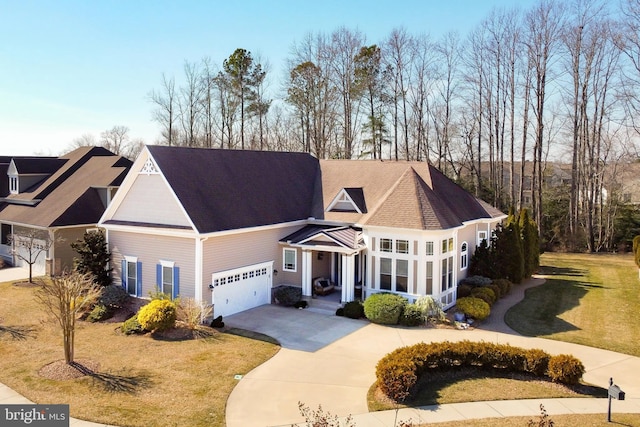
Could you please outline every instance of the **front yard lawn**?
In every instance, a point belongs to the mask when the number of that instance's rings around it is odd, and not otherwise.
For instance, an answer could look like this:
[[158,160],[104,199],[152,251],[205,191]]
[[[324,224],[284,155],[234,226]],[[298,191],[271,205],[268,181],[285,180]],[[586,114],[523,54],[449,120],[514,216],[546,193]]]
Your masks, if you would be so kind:
[[541,267],[539,273],[547,282],[541,286],[527,290],[525,299],[510,309],[505,316],[506,323],[512,328],[523,335],[541,337],[595,347],[636,356],[640,356],[640,347],[637,342],[640,337],[640,323],[637,318],[640,311],[640,282],[637,269],[631,255],[545,253],[541,257]]
[[78,363],[95,362],[94,374],[76,379],[57,381],[45,379],[37,372],[46,365],[64,358],[60,329],[46,320],[43,309],[34,301],[34,287],[15,286],[11,283],[0,283],[0,381],[36,403],[47,404],[70,404],[71,417],[122,426],[225,426],[225,401],[237,382],[234,375],[243,375],[270,358],[279,350],[279,346],[260,340],[227,333],[216,333],[210,338],[198,340],[170,341],[157,340],[149,336],[125,336],[117,332],[120,323],[97,323],[79,322],[76,331],[75,359]]

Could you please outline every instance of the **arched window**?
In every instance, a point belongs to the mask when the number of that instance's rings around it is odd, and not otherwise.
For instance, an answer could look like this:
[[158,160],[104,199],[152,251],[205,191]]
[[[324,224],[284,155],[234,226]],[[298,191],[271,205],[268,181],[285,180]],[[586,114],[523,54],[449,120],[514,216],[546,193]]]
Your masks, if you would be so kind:
[[460,269],[463,270],[467,268],[468,266],[468,246],[467,242],[463,242],[461,245],[460,256]]

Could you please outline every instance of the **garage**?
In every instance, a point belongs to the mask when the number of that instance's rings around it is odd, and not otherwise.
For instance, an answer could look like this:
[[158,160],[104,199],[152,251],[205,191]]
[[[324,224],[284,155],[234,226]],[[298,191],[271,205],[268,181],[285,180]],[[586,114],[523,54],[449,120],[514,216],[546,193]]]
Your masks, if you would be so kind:
[[214,273],[212,275],[212,300],[214,316],[227,316],[256,307],[261,305],[270,303],[270,293],[272,282],[273,261],[267,262],[230,270]]

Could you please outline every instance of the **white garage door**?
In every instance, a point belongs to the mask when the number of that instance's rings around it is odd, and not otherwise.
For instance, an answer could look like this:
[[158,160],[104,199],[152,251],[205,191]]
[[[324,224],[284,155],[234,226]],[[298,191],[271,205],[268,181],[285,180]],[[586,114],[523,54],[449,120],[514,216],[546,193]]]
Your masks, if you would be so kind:
[[273,261],[262,263],[236,269],[213,273],[212,278],[213,289],[212,296],[212,300],[214,316],[227,316],[265,304],[270,303],[270,293],[272,282]]

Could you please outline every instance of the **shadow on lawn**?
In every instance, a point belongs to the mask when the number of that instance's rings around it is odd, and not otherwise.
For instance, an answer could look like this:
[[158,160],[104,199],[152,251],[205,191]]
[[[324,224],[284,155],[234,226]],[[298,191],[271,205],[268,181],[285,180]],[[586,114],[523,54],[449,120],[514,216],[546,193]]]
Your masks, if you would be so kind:
[[587,274],[588,272],[587,270],[574,268],[570,267],[562,267],[548,266],[542,265],[539,270],[538,275],[547,276],[560,276],[577,277],[581,277]]
[[132,375],[121,375],[101,372],[97,372],[77,362],[72,362],[72,366],[80,372],[91,378],[95,384],[101,387],[108,392],[133,394],[140,388],[150,386],[152,383],[148,375],[144,374]]
[[0,336],[7,334],[14,340],[25,340],[28,338],[33,336],[34,328],[23,326],[0,326]]

